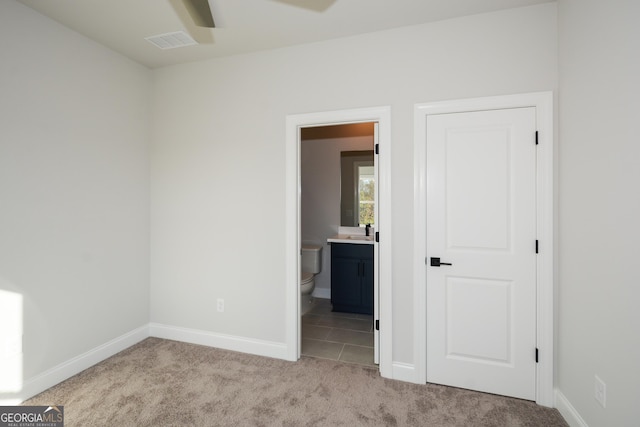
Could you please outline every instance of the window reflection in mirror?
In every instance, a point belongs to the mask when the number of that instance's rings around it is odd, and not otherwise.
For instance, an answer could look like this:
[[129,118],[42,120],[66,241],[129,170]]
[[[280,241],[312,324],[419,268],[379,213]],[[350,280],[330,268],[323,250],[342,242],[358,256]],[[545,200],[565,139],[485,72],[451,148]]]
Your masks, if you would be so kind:
[[364,166],[358,165],[357,176],[358,182],[357,186],[358,190],[358,206],[359,224],[364,225],[369,224],[373,226],[374,224],[374,213],[375,191],[374,168],[373,166]]
[[374,157],[373,150],[365,151],[341,151],[341,226],[359,226],[363,227],[369,224],[375,227],[374,220],[375,185],[374,172]]

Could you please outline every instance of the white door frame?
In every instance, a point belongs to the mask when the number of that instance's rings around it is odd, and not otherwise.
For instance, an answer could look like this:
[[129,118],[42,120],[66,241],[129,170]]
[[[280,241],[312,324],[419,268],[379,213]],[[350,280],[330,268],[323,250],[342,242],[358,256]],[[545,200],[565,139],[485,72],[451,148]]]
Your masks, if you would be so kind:
[[286,262],[286,332],[287,360],[296,361],[300,356],[300,337],[301,331],[300,316],[299,265],[301,228],[300,207],[301,182],[300,167],[300,128],[305,127],[368,122],[379,122],[378,144],[380,154],[376,160],[379,172],[377,185],[378,189],[379,218],[376,218],[376,230],[380,236],[380,240],[377,244],[379,257],[376,268],[378,275],[378,317],[380,321],[379,342],[380,363],[379,368],[381,376],[390,378],[392,374],[391,363],[392,356],[391,269],[391,194],[390,176],[391,162],[390,156],[391,124],[390,106],[289,115],[286,118],[286,231],[285,240]]
[[428,115],[526,107],[536,107],[536,123],[538,132],[536,189],[537,205],[537,237],[539,241],[539,253],[537,258],[536,335],[539,356],[536,372],[536,403],[553,408],[553,364],[554,356],[553,345],[554,331],[553,230],[553,97],[552,92],[533,93],[418,104],[414,105],[414,253],[415,257],[414,262],[414,356],[417,377],[420,383],[426,383],[426,264],[426,210],[429,185],[426,181],[426,120]]

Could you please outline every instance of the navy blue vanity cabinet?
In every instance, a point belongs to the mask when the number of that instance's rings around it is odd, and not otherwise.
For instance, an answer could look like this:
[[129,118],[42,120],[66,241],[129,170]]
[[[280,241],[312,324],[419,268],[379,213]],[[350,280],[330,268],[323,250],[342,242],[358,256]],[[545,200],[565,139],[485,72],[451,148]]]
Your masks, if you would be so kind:
[[333,307],[333,311],[368,314],[373,314],[373,299],[374,276],[373,245],[365,244],[331,243],[331,300]]

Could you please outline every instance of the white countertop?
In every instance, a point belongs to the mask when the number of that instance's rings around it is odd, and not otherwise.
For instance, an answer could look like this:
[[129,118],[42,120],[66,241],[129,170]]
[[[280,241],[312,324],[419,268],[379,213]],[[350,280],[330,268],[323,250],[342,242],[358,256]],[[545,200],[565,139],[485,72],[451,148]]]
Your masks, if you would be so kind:
[[366,244],[370,245],[374,244],[373,236],[357,235],[353,235],[339,234],[334,236],[327,239],[327,242],[332,243],[338,243],[359,244]]

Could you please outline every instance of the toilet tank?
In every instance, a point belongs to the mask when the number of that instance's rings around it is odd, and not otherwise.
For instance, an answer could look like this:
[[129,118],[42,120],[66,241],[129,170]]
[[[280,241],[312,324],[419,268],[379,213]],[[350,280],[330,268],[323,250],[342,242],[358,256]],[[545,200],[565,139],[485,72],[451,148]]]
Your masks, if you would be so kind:
[[301,251],[302,263],[302,271],[311,273],[316,274],[320,272],[322,268],[322,246],[318,245],[302,245]]

